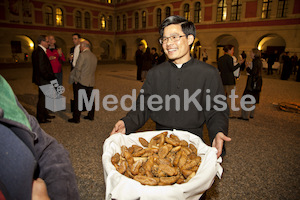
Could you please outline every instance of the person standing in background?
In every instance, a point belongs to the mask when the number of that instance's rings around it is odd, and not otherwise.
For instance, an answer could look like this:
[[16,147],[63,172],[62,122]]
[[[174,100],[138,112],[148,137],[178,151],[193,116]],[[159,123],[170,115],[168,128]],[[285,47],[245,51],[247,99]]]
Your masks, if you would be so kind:
[[277,50],[275,50],[273,54],[272,52],[269,57],[267,62],[268,64],[268,73],[266,74],[271,75],[273,74],[273,67],[272,69],[273,64],[277,61]]
[[[250,69],[250,63],[246,68],[247,73],[249,74],[247,80],[247,82],[243,95],[251,95],[255,98],[255,102],[254,105],[252,104],[247,104],[248,109],[249,108],[253,106],[255,106],[256,108],[256,104],[259,104],[259,99],[262,86],[262,68],[261,53],[258,49],[254,48],[251,52],[250,55],[252,59],[252,66]],[[254,119],[254,112],[255,108],[251,111],[247,111],[243,109],[242,108],[241,115],[238,119],[249,121],[249,117]],[[255,83],[257,88],[253,88],[254,86],[254,81]]]
[[285,56],[285,52],[282,52],[279,57],[279,61],[280,65],[278,70],[278,74],[281,75],[283,67],[284,62],[283,57]]
[[202,51],[202,56],[203,62],[206,62],[208,59],[208,55],[206,49],[204,49],[203,53]]
[[139,44],[138,47],[138,48],[135,54],[135,58],[137,67],[137,80],[142,80],[141,73],[142,75],[142,70],[143,60],[142,55],[143,57],[143,53],[144,45],[143,44]]
[[[40,35],[37,40],[38,46],[33,52],[32,55],[32,61],[33,69],[32,82],[39,86],[50,84],[50,81],[56,79],[50,62],[46,53],[46,51],[49,45],[49,41],[48,36],[44,35]],[[50,116],[48,111],[45,107],[45,96],[39,87],[37,109],[37,113],[36,117],[39,123],[47,123],[51,122],[51,121],[47,119],[51,119],[55,117],[56,116]]]
[[[72,36],[72,40],[74,45],[75,46],[70,49],[70,54],[69,58],[71,65],[71,71],[73,70],[75,66],[80,53],[80,44],[81,38],[80,34],[76,33],[75,32]],[[74,110],[75,103],[72,103],[75,98],[75,84],[74,82],[72,86],[73,88],[73,100],[71,100],[71,111]]]
[[75,46],[70,49],[70,55],[71,71],[72,71],[76,64],[76,62],[78,58],[80,51],[80,42],[81,38],[80,34],[76,33],[75,32],[72,36],[72,40],[74,45]]
[[283,57],[283,67],[281,75],[281,80],[287,80],[289,79],[292,72],[292,67],[291,58],[289,56],[289,52],[285,52],[285,55]]
[[297,68],[298,58],[296,53],[293,53],[295,54],[291,57],[292,69],[292,74],[294,74],[295,75],[297,71]]
[[[226,96],[227,98],[229,94],[230,95],[232,90],[235,89],[236,80],[233,72],[239,68],[241,63],[244,60],[240,60],[239,59],[238,64],[234,65],[233,59],[232,57],[234,53],[234,46],[232,45],[225,45],[223,49],[224,51],[224,55],[220,57],[217,64],[219,69]],[[230,108],[230,114],[229,118],[235,118],[232,114],[233,111]],[[230,105],[230,101],[228,101],[228,105]]]
[[[68,122],[75,123],[79,123],[80,119],[81,111],[79,111],[78,104],[78,96],[79,90],[85,90],[86,94],[90,101],[91,96],[95,82],[95,73],[97,65],[97,57],[90,51],[91,47],[89,42],[85,40],[80,43],[80,48],[81,52],[74,68],[71,72],[70,77],[70,84],[74,83],[74,107],[73,118],[69,119]],[[94,120],[95,104],[94,100],[93,103],[91,110],[87,113],[89,114],[83,118],[89,120]]]
[[152,67],[156,66],[158,64],[158,60],[159,54],[158,56],[157,49],[154,47],[151,48],[152,62]]
[[49,35],[49,46],[46,52],[51,64],[54,74],[56,77],[59,85],[62,85],[63,76],[62,71],[62,64],[65,60],[65,57],[62,52],[61,48],[57,48],[56,43],[55,37],[53,35]]
[[152,68],[152,54],[150,53],[150,49],[148,46],[145,52],[142,56],[142,74],[141,76],[142,80],[140,81],[144,82],[147,76],[148,71]]
[[166,56],[163,49],[161,49],[161,52],[158,58],[158,65],[166,61]]
[[244,50],[241,55],[241,56],[243,60],[243,62],[241,64],[240,71],[244,71],[246,62],[247,55],[246,54]]

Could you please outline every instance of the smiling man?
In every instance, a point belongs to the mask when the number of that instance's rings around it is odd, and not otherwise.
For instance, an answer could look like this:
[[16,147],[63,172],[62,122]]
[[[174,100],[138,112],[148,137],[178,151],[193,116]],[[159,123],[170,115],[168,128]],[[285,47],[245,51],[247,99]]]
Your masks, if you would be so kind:
[[[190,54],[190,49],[194,41],[196,33],[194,24],[179,16],[170,16],[162,22],[159,33],[161,37],[159,41],[162,46],[165,53],[169,57],[169,62],[165,62],[153,68],[149,71],[145,82],[136,103],[136,109],[132,110],[123,118],[115,124],[111,134],[119,133],[128,134],[134,132],[143,126],[150,117],[156,124],[156,130],[171,130],[175,129],[188,131],[202,138],[202,132],[204,124],[207,126],[211,144],[218,149],[218,157],[225,154],[223,146],[224,141],[232,140],[226,136],[228,132],[228,108],[223,109],[223,111],[217,111],[219,106],[214,99],[219,96],[223,95],[223,101],[226,106],[223,86],[217,69],[210,65],[192,58]],[[175,97],[169,101],[169,105],[165,106],[161,109],[153,109],[153,101],[151,105],[149,100],[153,100],[152,96],[161,97],[159,99],[165,99],[165,97]],[[190,97],[187,104],[186,98],[187,90]],[[199,109],[199,104],[205,109]]]

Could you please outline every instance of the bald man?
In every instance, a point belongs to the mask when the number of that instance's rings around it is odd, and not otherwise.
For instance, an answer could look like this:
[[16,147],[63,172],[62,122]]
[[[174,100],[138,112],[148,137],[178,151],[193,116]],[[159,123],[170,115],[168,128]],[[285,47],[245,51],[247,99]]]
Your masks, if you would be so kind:
[[[73,118],[69,119],[68,122],[73,123],[79,123],[80,119],[81,111],[79,111],[78,106],[78,91],[83,88],[86,92],[88,98],[90,99],[93,88],[95,84],[95,73],[97,65],[97,58],[91,51],[91,46],[89,42],[85,40],[85,41],[80,42],[80,49],[81,53],[80,53],[77,61],[75,66],[70,75],[70,84],[75,83],[74,86],[74,103],[74,107]],[[95,104],[94,106],[94,102],[90,111],[89,109],[88,115],[83,118],[89,120],[94,120]]]

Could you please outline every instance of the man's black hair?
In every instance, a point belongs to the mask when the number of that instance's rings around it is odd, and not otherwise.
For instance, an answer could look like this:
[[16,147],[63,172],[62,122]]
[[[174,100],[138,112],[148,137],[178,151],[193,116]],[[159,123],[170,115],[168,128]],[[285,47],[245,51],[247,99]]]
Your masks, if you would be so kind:
[[223,48],[224,52],[226,52],[226,53],[234,47],[233,45],[225,45]]
[[44,35],[40,35],[37,40],[37,43],[40,44],[41,44],[42,41],[46,41],[46,37],[48,36]]
[[187,20],[183,17],[175,15],[176,16],[170,16],[165,19],[160,26],[159,31],[160,36],[163,37],[163,35],[165,27],[166,27],[173,24],[180,24],[183,32],[186,36],[191,35],[193,35],[195,39],[196,35],[196,30],[193,22]]
[[78,33],[74,33],[73,35],[72,33],[72,36],[76,36],[74,35],[78,36],[79,40],[81,37],[82,36]]
[[150,48],[156,52],[158,50],[154,47]]

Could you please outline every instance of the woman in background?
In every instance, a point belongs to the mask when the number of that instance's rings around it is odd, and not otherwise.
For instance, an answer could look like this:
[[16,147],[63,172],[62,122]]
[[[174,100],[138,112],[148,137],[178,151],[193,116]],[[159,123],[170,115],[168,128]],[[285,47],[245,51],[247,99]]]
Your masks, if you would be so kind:
[[[254,111],[257,103],[258,104],[259,103],[259,99],[262,85],[262,70],[261,53],[258,49],[255,48],[251,51],[250,55],[252,59],[252,63],[249,63],[246,67],[246,71],[247,71],[249,75],[248,75],[246,87],[244,91],[243,96],[246,95],[251,95],[255,98],[256,102],[253,104],[247,104],[247,108],[252,108],[250,107],[254,106],[253,110],[249,111],[242,109],[241,115],[242,116],[237,119],[247,120],[248,122],[249,118],[253,118],[254,116]],[[250,101],[250,99],[246,97],[245,101]]]

